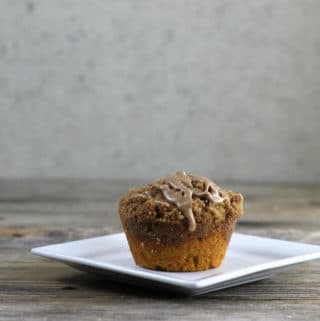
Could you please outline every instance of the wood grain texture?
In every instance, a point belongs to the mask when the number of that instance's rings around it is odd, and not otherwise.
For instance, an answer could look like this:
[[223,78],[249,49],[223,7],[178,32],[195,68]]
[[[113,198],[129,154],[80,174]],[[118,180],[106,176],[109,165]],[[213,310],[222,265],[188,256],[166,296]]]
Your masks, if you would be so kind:
[[[179,320],[320,320],[320,261],[315,261],[298,265],[287,271],[277,275],[271,279],[190,298],[164,292],[157,292],[119,284],[105,280],[100,276],[83,273],[59,263],[40,258],[30,254],[31,247],[122,231],[117,212],[117,200],[130,187],[140,182],[84,180],[0,180],[0,320]],[[245,233],[320,244],[320,186],[284,186],[239,184],[229,186],[245,195],[245,213],[236,230]]]

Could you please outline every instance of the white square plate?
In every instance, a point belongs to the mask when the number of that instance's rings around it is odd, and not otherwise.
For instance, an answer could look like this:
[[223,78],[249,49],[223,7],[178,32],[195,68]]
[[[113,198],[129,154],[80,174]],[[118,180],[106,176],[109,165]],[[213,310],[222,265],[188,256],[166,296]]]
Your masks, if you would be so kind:
[[230,287],[271,277],[275,273],[287,266],[318,258],[320,258],[320,246],[306,244],[273,239],[234,233],[223,264],[218,268],[200,272],[166,272],[149,270],[136,266],[130,253],[124,233],[104,236],[41,247],[32,249],[32,253],[45,257],[63,262],[81,270],[105,274],[113,280],[138,285],[152,287],[159,287],[191,295],[195,295]]

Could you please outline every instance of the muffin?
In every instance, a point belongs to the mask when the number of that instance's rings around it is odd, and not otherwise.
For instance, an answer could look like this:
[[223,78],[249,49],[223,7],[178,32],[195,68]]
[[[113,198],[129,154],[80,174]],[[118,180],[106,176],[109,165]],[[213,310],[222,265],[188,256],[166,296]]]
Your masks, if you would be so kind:
[[217,267],[222,263],[233,231],[237,221],[243,213],[243,198],[241,194],[222,190],[213,182],[206,178],[179,171],[164,178],[157,180],[150,184],[137,189],[133,189],[119,201],[119,214],[132,255],[137,265],[150,269],[168,271],[199,271]]

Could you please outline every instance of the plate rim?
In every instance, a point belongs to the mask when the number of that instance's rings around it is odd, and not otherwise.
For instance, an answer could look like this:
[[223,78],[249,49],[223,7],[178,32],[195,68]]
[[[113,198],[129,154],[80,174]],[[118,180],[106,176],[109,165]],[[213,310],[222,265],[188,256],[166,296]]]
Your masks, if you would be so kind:
[[[320,246],[315,244],[291,241],[284,240],[241,233],[234,233],[234,235],[270,240],[279,241],[315,247],[318,251],[314,253],[305,254],[276,260],[270,262],[247,267],[243,268],[239,271],[229,272],[226,274],[205,277],[197,280],[188,280],[179,278],[175,276],[167,276],[164,274],[155,274],[154,271],[142,268],[138,266],[139,270],[135,270],[107,262],[102,263],[96,262],[90,259],[82,258],[78,256],[73,256],[55,253],[49,253],[48,248],[66,244],[70,244],[85,241],[108,237],[125,237],[125,233],[121,233],[114,233],[101,236],[53,244],[32,248],[30,253],[43,257],[67,263],[84,265],[89,267],[96,268],[142,279],[145,279],[190,290],[197,290],[205,287],[214,286],[234,279],[239,278],[260,272],[271,272],[285,267],[320,258]],[[163,273],[172,273],[170,272],[160,271]],[[192,272],[183,272],[186,273],[194,273]]]

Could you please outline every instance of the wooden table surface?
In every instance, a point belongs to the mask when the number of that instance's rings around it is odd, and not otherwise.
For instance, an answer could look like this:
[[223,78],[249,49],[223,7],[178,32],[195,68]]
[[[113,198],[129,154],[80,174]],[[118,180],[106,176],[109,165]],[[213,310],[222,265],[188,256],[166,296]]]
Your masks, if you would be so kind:
[[[47,260],[30,254],[31,247],[107,234],[122,231],[117,212],[117,200],[129,187],[139,183],[96,180],[29,180],[0,180],[0,320],[152,320],[316,320],[320,320],[320,260],[298,265],[269,279],[196,297],[185,297],[170,293],[153,291],[119,284],[105,280],[102,276],[83,273],[57,262]],[[320,186],[305,186],[299,185],[285,186],[237,184],[227,186],[245,194],[245,214],[237,227],[237,231],[246,233],[283,239],[320,244]]]

